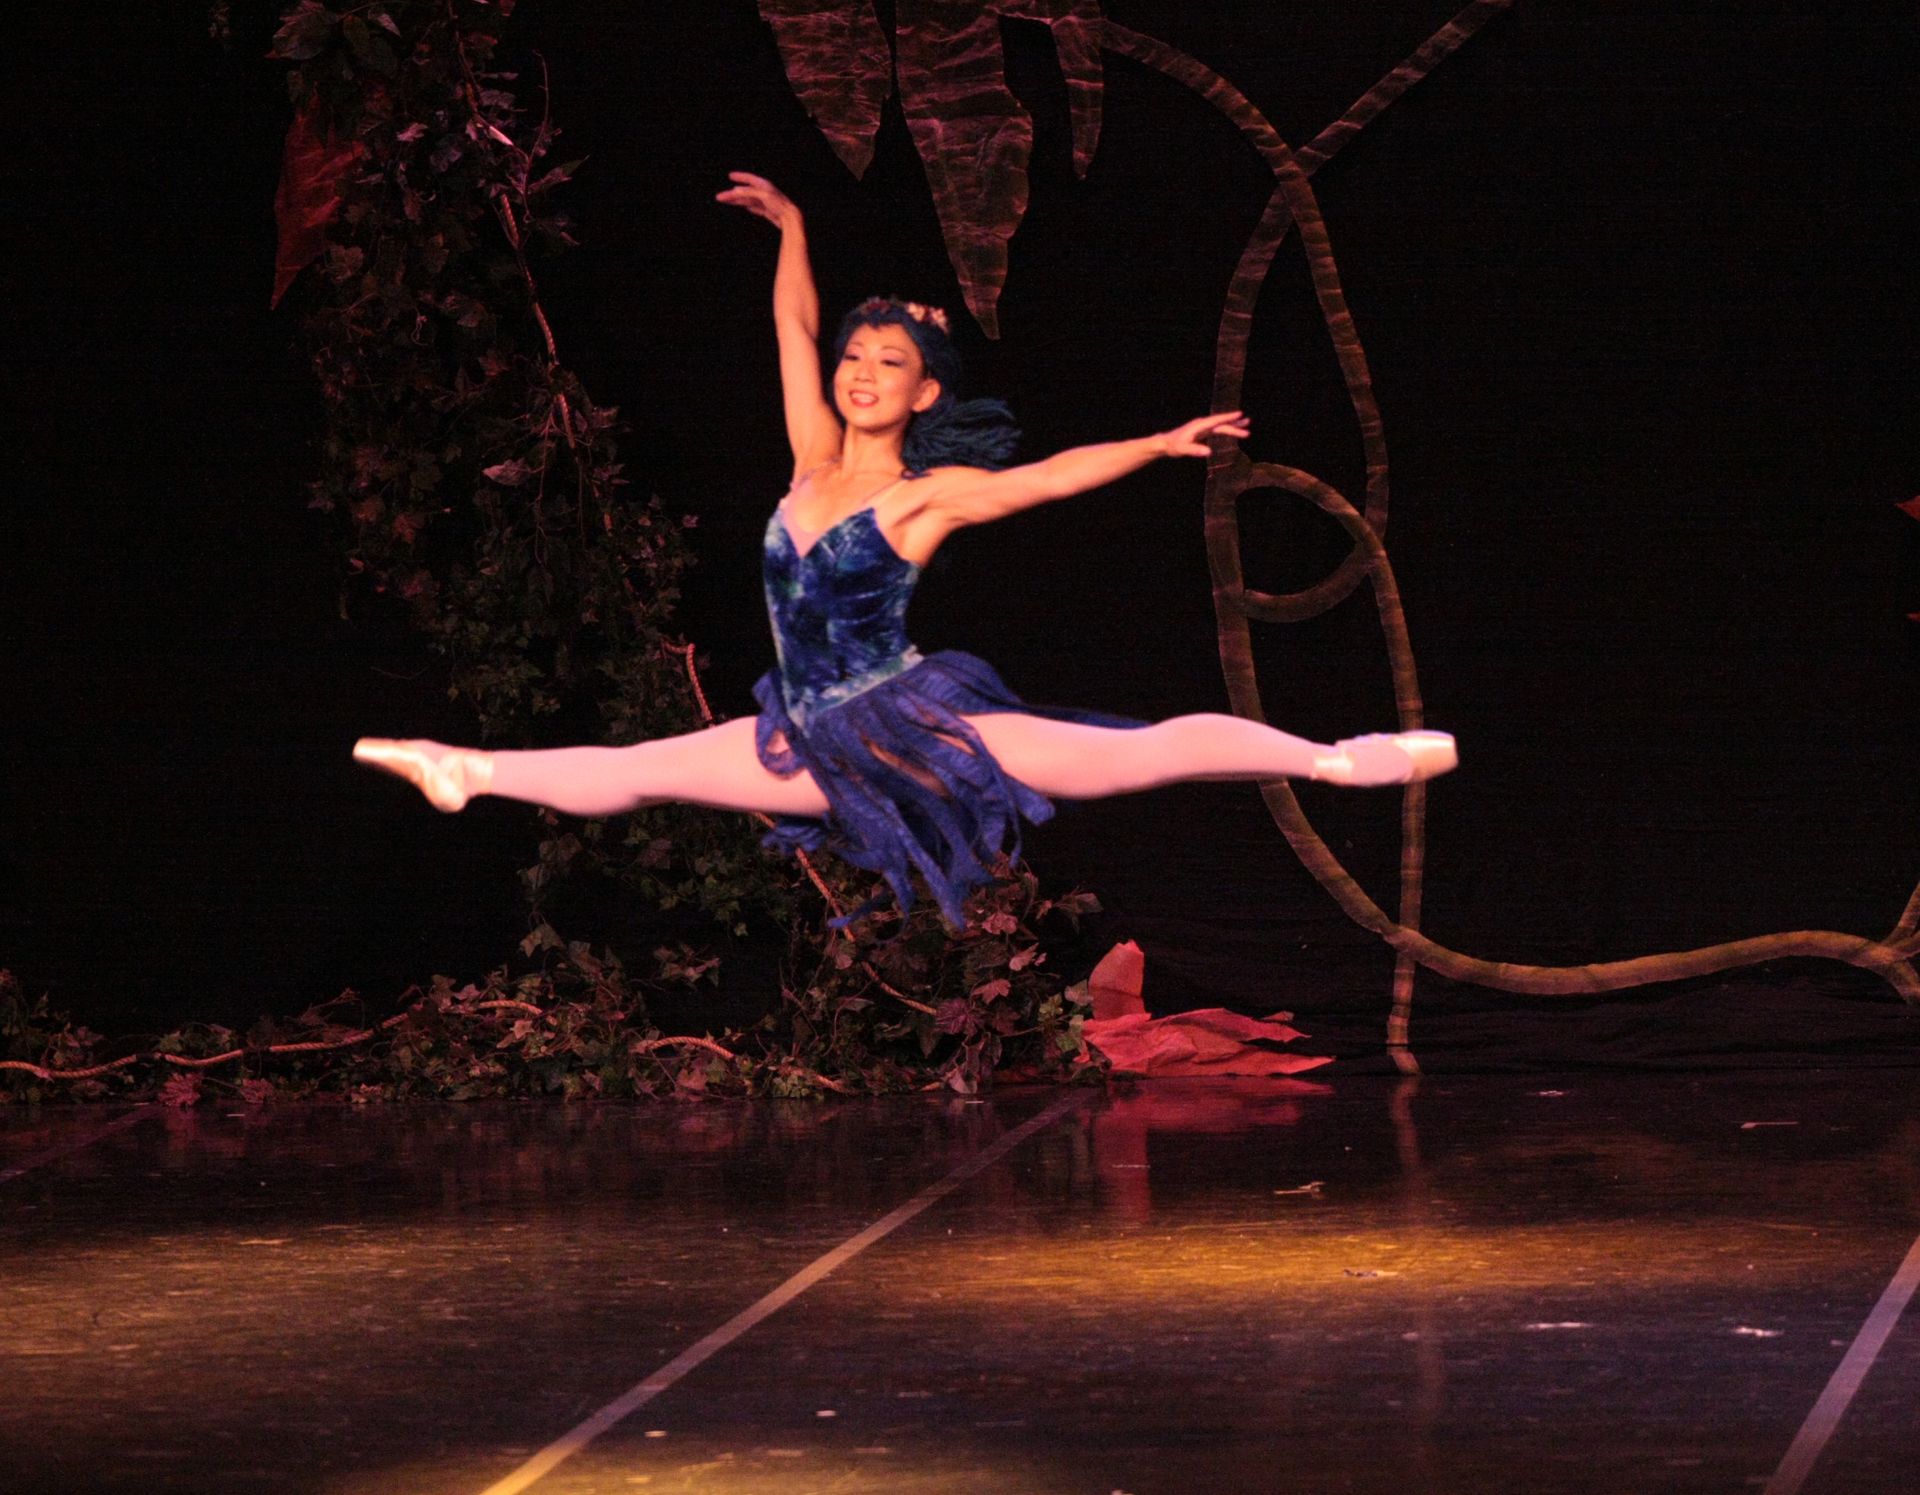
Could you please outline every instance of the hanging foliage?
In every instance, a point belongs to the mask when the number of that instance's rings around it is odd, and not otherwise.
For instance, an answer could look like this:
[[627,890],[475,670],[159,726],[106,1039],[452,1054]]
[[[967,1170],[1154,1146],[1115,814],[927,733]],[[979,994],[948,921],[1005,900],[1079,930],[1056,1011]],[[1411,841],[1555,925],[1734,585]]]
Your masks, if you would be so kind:
[[1001,27],[1002,18],[1042,21],[1051,28],[1068,93],[1075,174],[1085,177],[1099,140],[1103,91],[1099,0],[900,0],[896,8],[895,59],[889,60],[885,37],[871,0],[760,0],[760,12],[774,34],[789,82],[842,161],[859,178],[870,162],[891,74],[897,72],[903,112],[925,170],[950,257],[969,309],[987,336],[998,337],[997,304],[1008,270],[1008,244],[1027,208],[1032,119],[1005,83]]
[[[375,624],[389,611],[420,629],[447,663],[451,696],[473,708],[483,742],[519,746],[540,739],[544,721],[565,715],[570,734],[596,719],[602,740],[623,743],[700,726],[671,616],[690,557],[683,519],[629,492],[616,444],[617,412],[594,401],[562,361],[534,279],[536,259],[574,243],[556,195],[579,163],[549,164],[555,128],[521,109],[517,77],[494,60],[512,0],[401,0],[352,6],[300,0],[283,14],[272,55],[287,62],[294,110],[277,201],[280,235],[275,300],[305,271],[308,335],[328,422],[312,504],[342,517],[352,578],[342,608]],[[756,911],[783,921],[794,914],[791,873],[756,847],[751,826],[738,818],[666,808],[560,835],[555,821],[525,882],[538,910],[560,874],[602,873],[651,908],[697,907],[737,932]]]

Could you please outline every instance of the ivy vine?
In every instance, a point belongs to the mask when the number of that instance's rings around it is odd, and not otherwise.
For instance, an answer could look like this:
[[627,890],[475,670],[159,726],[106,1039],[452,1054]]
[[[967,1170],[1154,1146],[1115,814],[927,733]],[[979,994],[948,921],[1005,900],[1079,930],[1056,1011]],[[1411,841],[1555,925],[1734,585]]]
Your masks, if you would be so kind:
[[[691,556],[685,533],[694,521],[627,492],[615,408],[598,405],[563,362],[537,290],[535,260],[573,245],[572,225],[555,199],[579,163],[548,163],[557,133],[545,109],[532,118],[517,98],[518,75],[495,61],[512,0],[391,0],[351,5],[301,0],[285,11],[272,54],[287,62],[295,119],[281,188],[281,286],[308,262],[306,331],[328,423],[311,502],[343,517],[351,577],[344,610],[400,609],[446,662],[450,695],[472,708],[483,743],[520,746],[539,740],[549,722],[614,743],[685,732],[701,725],[671,618]],[[648,908],[695,907],[740,933],[753,913],[786,923],[797,914],[792,875],[756,847],[752,826],[739,818],[665,807],[562,835],[554,821],[524,879],[536,913],[561,874],[600,873]]]
[[[310,504],[338,518],[346,560],[341,612],[365,628],[418,630],[445,664],[450,697],[471,709],[482,742],[517,747],[555,735],[620,743],[693,730],[711,721],[691,647],[672,627],[695,521],[630,494],[618,448],[619,421],[563,363],[537,288],[536,266],[576,242],[558,196],[579,162],[548,163],[557,134],[544,103],[535,118],[498,56],[513,0],[298,0],[283,12],[271,55],[286,63],[294,114],[276,207],[281,229],[275,300],[297,285],[326,424]],[[355,993],[245,1032],[195,1023],[156,1040],[109,1039],[67,1019],[0,969],[0,1098],[146,1098],[184,1106],[206,1099],[600,1096],[726,1093],[804,1094],[944,1085],[972,1092],[1000,1071],[1052,1078],[1091,1071],[1079,1032],[1087,1000],[1048,960],[1095,901],[1085,893],[1045,896],[1032,872],[1007,866],[972,898],[964,930],[948,930],[930,902],[837,929],[828,920],[873,895],[869,876],[828,861],[794,864],[760,849],[755,818],[666,805],[616,820],[577,822],[543,813],[537,854],[524,872],[533,932],[481,982],[439,976],[402,994],[383,1017]],[[719,1038],[663,1034],[648,1017],[648,993],[718,981],[718,957],[675,939],[623,955],[558,932],[554,893],[584,878],[602,878],[641,908],[691,910],[714,935],[743,934],[751,921],[787,930],[786,977],[765,1019]],[[229,7],[214,5],[209,28],[217,42],[230,37]]]

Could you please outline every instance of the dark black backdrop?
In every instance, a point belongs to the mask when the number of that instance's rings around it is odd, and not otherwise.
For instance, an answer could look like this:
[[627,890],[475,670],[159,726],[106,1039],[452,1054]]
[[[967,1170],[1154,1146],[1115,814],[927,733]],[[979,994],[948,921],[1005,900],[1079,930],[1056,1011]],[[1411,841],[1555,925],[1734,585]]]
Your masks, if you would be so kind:
[[[1917,526],[1892,507],[1914,493],[1913,11],[1898,5],[1518,3],[1314,179],[1386,414],[1395,495],[1391,534],[1432,722],[1458,732],[1466,766],[1433,791],[1427,927],[1447,944],[1499,958],[1583,962],[1803,926],[1882,932],[1920,873]],[[95,1025],[128,1028],[297,1008],[348,985],[384,994],[434,970],[479,971],[518,937],[522,812],[493,802],[448,820],[347,761],[357,733],[462,735],[430,659],[378,648],[335,614],[336,546],[303,500],[319,421],[291,310],[267,311],[283,79],[263,53],[273,8],[237,4],[231,51],[206,39],[203,4],[116,13],[111,30],[52,6],[14,17],[15,148],[6,165],[7,376],[4,775],[0,777],[0,962]],[[770,657],[757,597],[757,535],[786,469],[766,306],[772,232],[710,202],[731,166],[773,175],[807,208],[828,303],[883,289],[960,306],[920,169],[895,108],[865,182],[850,179],[797,106],[752,3],[521,3],[510,36],[548,63],[585,247],[543,274],[564,357],[625,417],[638,480],[701,521],[684,627],[710,651],[709,688],[735,714]],[[1014,401],[1034,451],[1162,427],[1206,407],[1220,297],[1270,181],[1227,122],[1193,96],[1122,58],[1107,58],[1104,134],[1088,180],[1070,175],[1063,91],[1043,28],[1008,24],[1010,81],[1036,116],[1032,206],[1014,244],[998,345],[971,338],[976,384]],[[957,539],[922,589],[918,638],[987,653],[1025,695],[1147,714],[1224,707],[1199,525],[1200,466],[1165,464],[1103,492]],[[1203,786],[1071,809],[1029,841],[1043,870],[1099,889],[1112,908],[1097,934],[1146,944],[1155,1006],[1293,1007],[1344,1053],[1377,1042],[1389,961],[1300,871],[1250,787]],[[1458,1063],[1912,1055],[1914,1023],[1862,973],[1808,963],[1585,1006],[1515,1002],[1424,978],[1419,1038]],[[1299,145],[1448,15],[1450,5],[1108,3],[1107,13],[1221,70]],[[1310,468],[1357,492],[1358,446],[1292,244],[1264,291],[1246,388],[1255,454]],[[1364,593],[1325,619],[1261,636],[1269,714],[1316,737],[1385,725],[1390,704],[1377,626]],[[1278,507],[1248,512],[1249,576],[1270,589],[1318,577],[1340,547],[1319,516]],[[1391,897],[1395,801],[1306,788],[1308,808],[1378,897]],[[742,961],[725,1012],[766,1000],[767,967]]]

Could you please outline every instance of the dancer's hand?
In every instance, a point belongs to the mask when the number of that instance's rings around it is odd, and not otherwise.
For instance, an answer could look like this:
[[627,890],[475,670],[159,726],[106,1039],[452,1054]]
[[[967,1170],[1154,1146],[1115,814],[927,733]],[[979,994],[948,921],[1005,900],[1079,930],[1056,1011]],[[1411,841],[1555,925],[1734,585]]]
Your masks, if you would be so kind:
[[784,228],[789,221],[798,221],[801,216],[798,207],[768,179],[751,173],[736,171],[728,173],[735,185],[716,194],[716,201],[744,208],[755,215]]
[[1166,456],[1210,457],[1213,450],[1206,442],[1206,437],[1215,436],[1243,439],[1249,435],[1249,428],[1243,411],[1231,411],[1198,418],[1162,434],[1158,437]]

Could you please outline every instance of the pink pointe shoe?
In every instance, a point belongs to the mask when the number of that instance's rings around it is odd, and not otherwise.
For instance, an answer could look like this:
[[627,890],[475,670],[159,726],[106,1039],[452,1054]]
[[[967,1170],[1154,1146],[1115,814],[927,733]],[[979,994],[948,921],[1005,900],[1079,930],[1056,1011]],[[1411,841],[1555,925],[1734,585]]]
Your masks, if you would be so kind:
[[377,738],[360,738],[353,747],[354,760],[405,779],[419,789],[436,809],[450,813],[462,810],[472,796],[486,792],[491,785],[492,765],[490,755],[472,750],[445,747],[421,740],[396,740]]
[[1316,756],[1312,778],[1318,781],[1357,787],[1392,785],[1426,780],[1453,770],[1459,761],[1454,738],[1446,732],[1424,730],[1390,734],[1370,734],[1338,741],[1331,752]]

